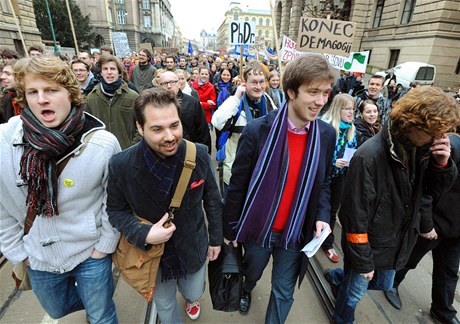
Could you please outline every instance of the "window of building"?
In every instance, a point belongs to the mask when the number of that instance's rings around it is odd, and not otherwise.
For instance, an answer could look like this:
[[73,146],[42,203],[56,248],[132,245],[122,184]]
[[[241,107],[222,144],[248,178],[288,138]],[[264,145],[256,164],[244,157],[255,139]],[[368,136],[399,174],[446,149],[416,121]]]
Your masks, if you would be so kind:
[[374,19],[373,23],[373,27],[379,27],[380,25],[381,20],[383,12],[384,4],[385,1],[383,0],[378,0],[377,3]]
[[267,29],[265,32],[265,37],[269,37],[269,32]]
[[11,14],[12,14],[12,12],[11,8],[10,8],[7,0],[0,0],[0,12]]
[[123,10],[117,10],[117,20],[118,24],[122,25],[125,24],[126,24],[126,20],[127,12]]
[[151,26],[151,16],[144,16],[144,27],[146,28],[150,28]]
[[395,50],[390,50],[390,58],[388,66],[388,70],[389,69],[397,65],[398,59],[399,59],[400,51],[399,49],[393,49]]
[[142,8],[144,9],[148,9],[146,10],[150,9],[150,0],[143,0],[142,3]]
[[403,14],[401,20],[401,24],[409,23],[412,19],[412,18],[414,11],[416,0],[405,0],[404,9]]
[[259,25],[263,25],[263,19],[261,18],[259,18]]
[[116,0],[115,3],[120,4],[124,4],[125,2],[125,0]]
[[261,37],[262,35],[262,30],[259,30],[258,32],[258,36]]
[[249,17],[245,17],[245,21],[248,22],[249,21]]
[[270,24],[270,19],[267,18],[266,21],[266,26],[269,26]]
[[110,9],[108,12],[108,19],[110,23],[113,23],[113,19],[112,12]]
[[252,19],[252,22],[256,23],[254,22],[256,22],[256,18],[254,16]]
[[233,17],[234,20],[238,20],[239,18],[238,12],[234,12]]

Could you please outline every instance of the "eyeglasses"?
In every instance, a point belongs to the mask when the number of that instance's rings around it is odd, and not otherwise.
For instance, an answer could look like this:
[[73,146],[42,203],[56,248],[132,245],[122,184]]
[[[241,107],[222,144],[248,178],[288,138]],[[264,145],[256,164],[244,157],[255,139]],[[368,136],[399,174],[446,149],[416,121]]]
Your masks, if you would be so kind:
[[159,83],[160,86],[165,87],[172,86],[178,83],[178,80],[174,80],[170,81]]
[[258,86],[262,86],[266,84],[266,81],[264,80],[262,81],[254,81],[248,82],[251,86],[255,87]]

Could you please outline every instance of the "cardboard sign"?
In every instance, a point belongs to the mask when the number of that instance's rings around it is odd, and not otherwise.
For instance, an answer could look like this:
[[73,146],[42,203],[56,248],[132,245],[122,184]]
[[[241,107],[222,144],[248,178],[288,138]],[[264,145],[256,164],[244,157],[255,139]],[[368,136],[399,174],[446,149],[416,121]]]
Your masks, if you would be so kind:
[[125,56],[129,56],[131,52],[130,50],[127,36],[125,32],[112,32],[112,39],[116,56],[120,58],[121,58]]
[[366,73],[366,69],[368,61],[369,55],[369,51],[362,52],[351,52],[349,57],[346,57],[328,54],[323,54],[328,60],[333,67],[337,69],[346,71],[355,72]]
[[139,49],[141,49],[141,48],[149,50],[152,55],[153,55],[154,51],[153,53],[153,49],[151,43],[140,43],[139,45]]
[[[60,53],[60,54],[64,54],[71,59],[76,55],[75,48],[68,47],[64,47],[58,46]],[[54,53],[54,46],[43,46],[44,50],[49,53]]]
[[296,45],[297,45],[293,40],[288,37],[284,35],[283,37],[282,46],[280,51],[280,55],[281,61],[290,61],[301,55],[296,49]]
[[251,22],[247,21],[233,20],[235,21],[230,21],[229,26],[229,45],[255,45],[256,36],[255,35],[256,27],[256,23],[251,21]]
[[335,54],[345,56],[350,56],[352,44],[356,27],[356,23],[348,21],[333,20],[305,17],[300,18],[299,34],[297,44],[300,51],[325,53],[330,54]]
[[161,51],[159,52],[166,53],[168,55],[177,55],[179,51],[179,49],[178,48],[168,47],[153,47],[154,51],[156,52]]

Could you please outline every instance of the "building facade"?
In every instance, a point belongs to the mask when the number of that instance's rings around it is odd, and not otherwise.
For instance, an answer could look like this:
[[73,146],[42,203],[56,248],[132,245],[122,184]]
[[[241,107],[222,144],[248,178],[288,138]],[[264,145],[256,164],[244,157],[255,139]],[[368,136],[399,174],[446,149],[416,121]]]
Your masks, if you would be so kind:
[[203,29],[200,33],[200,49],[203,50],[211,50],[215,51],[216,50],[217,40],[217,34],[214,32],[208,32]]
[[242,9],[240,2],[230,2],[230,8],[225,13],[225,18],[218,30],[217,35],[217,49],[224,49],[230,50],[234,48],[234,45],[230,45],[228,41],[229,33],[229,22],[234,20],[251,21],[256,23],[256,38],[264,40],[266,46],[273,48],[274,42],[274,38],[272,16],[270,10]]
[[9,7],[9,0],[0,0],[0,49],[7,48],[15,50],[22,56],[26,55],[18,30],[15,19],[14,20],[13,10],[18,18],[20,27],[26,48],[33,45],[42,45],[40,33],[36,25],[36,21],[33,6],[32,0],[12,0],[13,8]]
[[175,43],[178,43],[176,32],[175,24],[171,10],[171,6],[168,0],[76,0],[83,14],[90,16],[90,21],[94,28],[96,34],[95,43],[95,47],[99,47],[103,45],[113,45],[112,32],[125,32],[127,35],[129,46],[132,51],[138,51],[140,43],[151,43],[153,47],[173,47]]
[[[280,37],[286,35],[296,40],[301,16],[311,16],[315,13],[324,18],[326,13],[337,19],[354,21],[358,24],[353,41],[353,51],[371,51],[368,66],[368,73],[387,69],[404,62],[411,61],[423,62],[435,65],[437,69],[435,84],[444,88],[454,87],[460,85],[460,6],[458,0],[349,0],[345,1],[303,0],[277,0],[274,8],[277,29]],[[316,7],[315,12],[310,10]]]

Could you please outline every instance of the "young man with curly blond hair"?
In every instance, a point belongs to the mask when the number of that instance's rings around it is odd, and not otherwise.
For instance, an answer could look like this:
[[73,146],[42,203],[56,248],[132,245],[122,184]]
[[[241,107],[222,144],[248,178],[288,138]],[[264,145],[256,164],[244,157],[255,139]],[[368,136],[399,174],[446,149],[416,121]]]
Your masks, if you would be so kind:
[[419,231],[421,219],[419,211],[423,194],[438,194],[446,191],[454,184],[458,171],[451,158],[450,141],[446,133],[456,128],[460,123],[460,112],[453,99],[437,88],[418,88],[412,90],[394,105],[387,122],[380,133],[364,143],[358,150],[351,161],[346,182],[346,187],[339,215],[343,227],[342,246],[345,257],[343,269],[328,270],[325,275],[330,284],[338,291],[335,308],[334,319],[336,323],[353,323],[356,306],[368,289],[387,291],[392,288],[395,272],[405,265],[415,244]]

